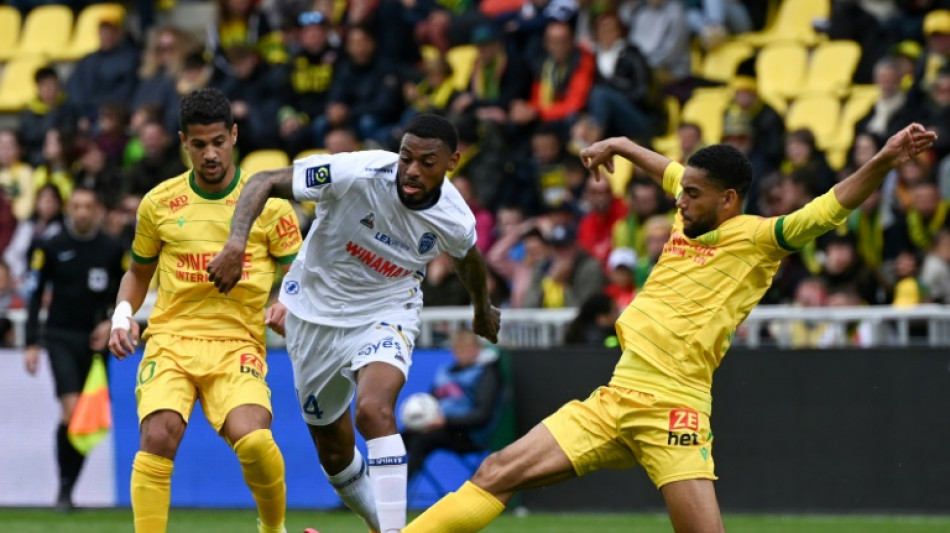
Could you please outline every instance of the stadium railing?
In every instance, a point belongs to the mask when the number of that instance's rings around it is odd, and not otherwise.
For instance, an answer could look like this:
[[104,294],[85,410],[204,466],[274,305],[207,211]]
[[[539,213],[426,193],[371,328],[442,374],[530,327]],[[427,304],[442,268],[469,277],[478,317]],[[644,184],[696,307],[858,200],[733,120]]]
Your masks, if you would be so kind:
[[[864,347],[892,346],[950,346],[950,305],[925,304],[914,307],[900,308],[885,306],[839,307],[829,308],[807,308],[777,305],[756,307],[739,329],[731,345],[755,348],[783,343],[770,335],[770,325],[795,323],[826,324],[843,328],[863,323],[872,334],[861,343]],[[577,310],[573,308],[556,309],[503,309],[499,344],[514,348],[543,348],[560,346],[568,325],[575,318]],[[443,346],[454,331],[461,327],[470,326],[472,315],[471,307],[428,307],[421,310],[421,328],[416,344],[421,347]],[[16,328],[15,345],[23,346],[26,310],[18,309],[5,312]],[[151,294],[135,317],[141,324],[145,322],[155,300]],[[268,346],[283,346],[283,339],[268,330]]]

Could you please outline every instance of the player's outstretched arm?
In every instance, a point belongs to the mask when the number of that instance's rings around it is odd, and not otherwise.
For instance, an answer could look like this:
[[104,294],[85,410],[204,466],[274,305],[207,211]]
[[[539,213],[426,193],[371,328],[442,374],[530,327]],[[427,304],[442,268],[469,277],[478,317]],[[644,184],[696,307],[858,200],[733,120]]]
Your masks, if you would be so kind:
[[615,137],[596,142],[580,152],[580,157],[584,165],[594,174],[595,178],[600,179],[600,167],[604,167],[609,172],[614,172],[613,156],[620,156],[629,160],[646,172],[655,180],[662,185],[663,175],[665,170],[671,161],[669,158],[638,145],[630,139],[623,137]]
[[237,284],[241,277],[247,240],[253,223],[260,214],[269,198],[293,199],[292,179],[293,175],[293,167],[289,166],[280,169],[260,172],[250,178],[242,191],[233,215],[229,237],[223,248],[212,260],[207,267],[209,277],[219,292],[226,294]]
[[913,123],[892,136],[875,156],[855,172],[834,186],[835,195],[840,204],[847,209],[854,209],[861,205],[881,184],[888,172],[892,169],[901,165],[922,152],[932,147],[937,137],[935,132],[925,130],[921,124]]
[[457,275],[467,290],[472,300],[474,308],[473,331],[493,343],[497,343],[497,337],[500,326],[500,311],[490,304],[487,285],[487,271],[483,257],[476,246],[472,246],[463,259],[452,258]]

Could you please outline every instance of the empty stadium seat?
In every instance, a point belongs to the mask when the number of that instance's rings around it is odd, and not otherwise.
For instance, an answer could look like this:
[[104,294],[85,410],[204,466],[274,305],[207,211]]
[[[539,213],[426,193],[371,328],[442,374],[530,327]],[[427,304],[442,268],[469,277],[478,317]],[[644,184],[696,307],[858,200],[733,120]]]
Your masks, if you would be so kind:
[[624,197],[625,188],[632,177],[635,169],[634,164],[629,160],[619,156],[614,156],[614,173],[605,173],[610,184],[613,195],[620,198]]
[[125,20],[125,9],[121,4],[109,3],[90,5],[82,10],[77,18],[71,41],[63,48],[51,51],[49,56],[52,61],[75,61],[99,49],[99,26],[101,18],[105,15],[110,15]]
[[768,46],[761,50],[756,59],[756,67],[758,91],[765,101],[773,105],[779,102],[777,110],[781,113],[785,108],[784,100],[791,98],[799,93],[804,82],[807,67],[808,53],[804,46],[796,43],[781,43]]
[[706,79],[724,82],[731,80],[735,75],[737,67],[741,62],[754,55],[754,49],[750,44],[738,41],[730,41],[712,49],[708,52],[703,60],[701,75]]
[[13,54],[14,57],[36,56],[45,57],[66,47],[72,34],[73,22],[74,18],[72,12],[68,7],[61,5],[44,5],[31,10],[27,16],[22,29],[19,45]]
[[461,45],[449,49],[446,54],[446,60],[452,68],[453,72],[453,78],[457,89],[465,89],[468,85],[473,67],[478,51],[477,47],[473,45]]
[[828,150],[839,150],[845,153],[850,149],[854,139],[854,130],[855,124],[869,113],[879,98],[880,93],[876,85],[856,86],[852,88],[852,94],[842,107],[838,127],[834,134],[827,144]]
[[804,96],[794,101],[790,106],[785,120],[788,131],[804,128],[809,129],[814,135],[819,148],[827,147],[838,127],[841,111],[840,101],[835,97],[829,96],[815,95],[813,96]]
[[841,97],[847,94],[851,85],[853,75],[861,55],[861,47],[853,41],[843,40],[825,42],[819,45],[812,53],[805,82],[800,94],[826,93]]
[[269,149],[257,150],[249,153],[241,160],[240,167],[242,170],[250,175],[263,170],[272,170],[287,166],[291,163],[288,156],[283,150]]
[[17,47],[22,19],[18,10],[12,7],[4,5],[0,5],[0,61],[6,61],[11,57]]
[[781,42],[795,42],[807,45],[813,45],[821,41],[821,36],[814,31],[813,20],[821,18],[828,18],[830,14],[830,0],[783,0],[773,23],[762,32],[751,32],[737,36],[739,40],[759,47]]
[[722,129],[723,117],[727,101],[720,98],[706,97],[692,97],[684,106],[682,112],[682,123],[695,123],[701,128],[703,141],[708,144],[715,144],[720,142]]
[[22,57],[13,59],[6,64],[0,76],[0,112],[14,112],[23,109],[26,105],[36,94],[35,73],[44,63],[43,59],[38,57]]

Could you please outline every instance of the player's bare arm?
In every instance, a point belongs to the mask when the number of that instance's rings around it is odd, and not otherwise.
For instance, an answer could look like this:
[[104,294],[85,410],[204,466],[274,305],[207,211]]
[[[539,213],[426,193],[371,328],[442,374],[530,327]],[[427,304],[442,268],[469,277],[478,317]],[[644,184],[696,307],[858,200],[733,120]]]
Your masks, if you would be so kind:
[[246,243],[253,223],[261,213],[268,199],[273,198],[293,199],[292,179],[293,175],[293,167],[285,167],[280,169],[260,172],[250,178],[242,191],[233,215],[229,237],[223,248],[208,265],[209,277],[220,293],[228,294],[241,278]]
[[487,286],[487,272],[484,260],[477,247],[472,246],[464,258],[459,259],[452,257],[457,275],[467,290],[472,300],[474,308],[473,331],[493,343],[497,343],[497,335],[500,328],[500,311],[490,304]]
[[[269,327],[275,332],[281,336],[285,336],[285,324],[287,311],[286,307],[275,298],[273,302],[266,311],[265,316],[265,325]],[[290,268],[290,264],[281,264],[283,275],[286,275]]]
[[847,209],[854,209],[861,205],[874,191],[878,189],[888,172],[892,169],[901,165],[922,152],[931,148],[938,137],[935,132],[925,130],[921,124],[913,123],[890,137],[885,145],[873,158],[851,175],[834,187],[835,195],[840,204]]
[[135,311],[140,308],[144,300],[153,275],[157,267],[157,261],[145,264],[132,261],[129,269],[122,277],[117,297],[117,304],[113,316],[109,344],[110,350],[120,361],[133,353],[140,337],[140,328],[132,317]]
[[662,184],[663,173],[671,161],[669,158],[641,146],[626,137],[615,137],[599,141],[581,151],[580,156],[583,163],[594,175],[596,179],[601,179],[600,166],[610,172],[614,171],[613,156],[619,156],[629,160]]

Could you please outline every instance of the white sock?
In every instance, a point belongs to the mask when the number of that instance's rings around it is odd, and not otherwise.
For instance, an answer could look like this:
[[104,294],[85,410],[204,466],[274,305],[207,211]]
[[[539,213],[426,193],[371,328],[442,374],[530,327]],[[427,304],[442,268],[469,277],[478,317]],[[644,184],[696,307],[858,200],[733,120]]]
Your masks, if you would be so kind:
[[377,516],[375,499],[367,465],[358,449],[355,448],[353,462],[338,474],[330,475],[324,469],[324,473],[337,494],[349,508],[363,518],[369,528],[374,531],[380,531],[379,520]]
[[382,533],[398,532],[406,526],[407,488],[407,458],[406,451],[402,438],[399,433],[367,441],[370,478],[376,498],[376,508]]

